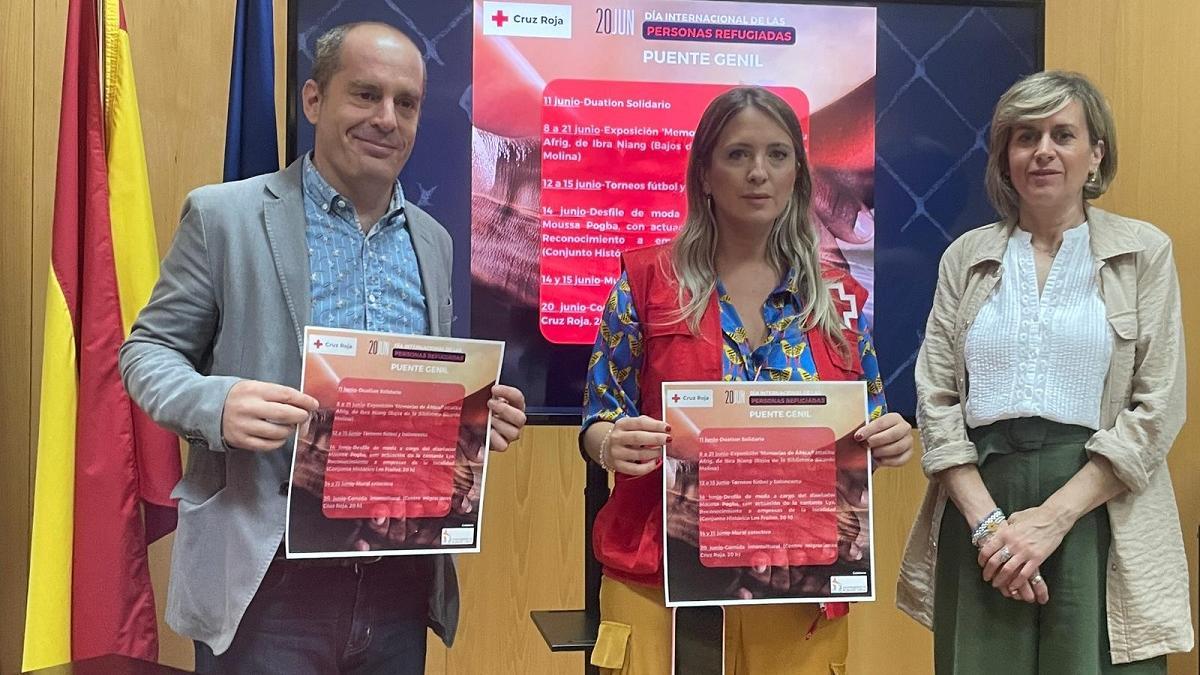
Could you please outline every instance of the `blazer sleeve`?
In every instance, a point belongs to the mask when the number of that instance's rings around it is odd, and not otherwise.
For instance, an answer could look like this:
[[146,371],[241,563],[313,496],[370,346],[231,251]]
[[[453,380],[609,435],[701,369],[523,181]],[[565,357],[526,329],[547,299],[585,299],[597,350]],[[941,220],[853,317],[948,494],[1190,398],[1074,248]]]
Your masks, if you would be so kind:
[[162,264],[159,278],[148,303],[140,313],[119,353],[119,364],[124,384],[133,401],[157,423],[195,444],[216,451],[226,451],[221,432],[223,406],[229,391],[240,378],[204,374],[210,360],[213,343],[220,325],[220,309],[206,237],[204,199],[194,191],[185,201],[177,234]]
[[1086,444],[1086,450],[1109,459],[1117,477],[1135,494],[1147,487],[1153,473],[1162,466],[1171,447],[1186,418],[1186,358],[1179,283],[1170,240],[1166,239],[1146,256],[1137,279],[1137,334],[1132,378],[1126,408],[1119,413],[1112,428],[1098,431]]
[[915,379],[917,394],[917,419],[923,447],[922,468],[927,477],[954,466],[977,463],[978,454],[974,444],[968,439],[961,403],[963,382],[958,379],[955,365],[958,355],[954,352],[957,311],[965,288],[966,274],[960,259],[961,239],[949,247],[941,259],[935,294],[915,368]]

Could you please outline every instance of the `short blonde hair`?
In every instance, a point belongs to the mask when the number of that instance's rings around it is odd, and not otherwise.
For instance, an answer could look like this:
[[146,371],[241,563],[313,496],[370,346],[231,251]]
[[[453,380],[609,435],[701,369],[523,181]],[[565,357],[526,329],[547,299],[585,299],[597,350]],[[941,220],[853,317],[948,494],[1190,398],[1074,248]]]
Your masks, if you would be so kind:
[[1005,221],[1016,223],[1020,198],[1009,177],[1008,146],[1014,127],[1021,122],[1045,118],[1060,111],[1072,101],[1078,101],[1083,108],[1090,143],[1093,147],[1102,140],[1104,144],[1104,153],[1094,178],[1084,184],[1082,199],[1094,199],[1104,194],[1115,177],[1117,169],[1117,145],[1112,111],[1102,93],[1084,75],[1074,72],[1053,70],[1035,73],[1016,82],[999,99],[992,118],[986,176],[986,188],[990,200]]

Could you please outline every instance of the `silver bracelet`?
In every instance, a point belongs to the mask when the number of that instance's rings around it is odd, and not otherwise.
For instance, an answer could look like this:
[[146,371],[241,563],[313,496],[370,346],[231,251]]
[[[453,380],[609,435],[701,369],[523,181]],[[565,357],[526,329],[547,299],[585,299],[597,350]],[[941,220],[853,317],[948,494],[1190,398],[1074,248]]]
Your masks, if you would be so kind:
[[997,508],[990,513],[975,527],[971,537],[971,544],[977,548],[981,547],[987,538],[994,534],[999,527],[1006,521],[1006,517],[1001,509]]
[[615,422],[605,434],[600,444],[599,457],[599,464],[604,471],[615,472],[615,466],[609,464],[609,446],[610,438],[615,428]]

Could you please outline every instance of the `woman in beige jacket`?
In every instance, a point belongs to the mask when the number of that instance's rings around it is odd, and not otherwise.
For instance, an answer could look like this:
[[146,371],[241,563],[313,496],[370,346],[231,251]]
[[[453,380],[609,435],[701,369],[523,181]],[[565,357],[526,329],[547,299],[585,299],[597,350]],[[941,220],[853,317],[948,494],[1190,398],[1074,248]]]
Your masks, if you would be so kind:
[[1192,648],[1185,553],[1166,456],[1185,418],[1185,358],[1178,282],[1169,238],[1152,225],[1105,212],[1086,203],[1104,193],[1115,176],[1117,152],[1112,116],[1102,95],[1080,74],[1053,71],[1034,74],[1015,84],[999,101],[992,122],[986,187],[1003,220],[964,234],[943,255],[933,307],[917,363],[918,417],[930,485],[902,562],[897,606],[934,631],[937,673],[1021,675],[1027,673],[1166,673],[1165,654]]

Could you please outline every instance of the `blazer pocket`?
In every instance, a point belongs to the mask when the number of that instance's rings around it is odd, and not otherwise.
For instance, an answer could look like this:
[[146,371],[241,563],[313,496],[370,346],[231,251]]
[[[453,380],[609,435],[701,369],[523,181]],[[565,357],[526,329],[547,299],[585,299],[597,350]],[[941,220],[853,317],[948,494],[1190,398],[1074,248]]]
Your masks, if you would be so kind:
[[[691,341],[694,337],[686,323],[682,321],[660,321],[656,322],[643,320],[639,327],[642,333],[643,347],[643,353],[648,362],[652,355],[670,354],[677,344],[685,344]],[[664,316],[663,312],[650,313],[650,316]]]
[[454,315],[452,298],[448,297],[445,301],[439,304],[436,315],[438,325],[437,327],[439,331],[436,335],[446,336],[450,336]]
[[181,480],[172,492],[171,496],[192,505],[201,505],[216,496],[226,486],[225,453],[212,451],[192,444],[189,448],[186,469]]
[[1115,403],[1122,407],[1126,406],[1132,389],[1132,383],[1136,341],[1138,334],[1138,325],[1137,310],[1131,309],[1110,314],[1107,318],[1115,336],[1110,365],[1109,379],[1111,383],[1110,395]]

